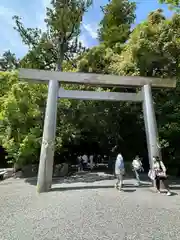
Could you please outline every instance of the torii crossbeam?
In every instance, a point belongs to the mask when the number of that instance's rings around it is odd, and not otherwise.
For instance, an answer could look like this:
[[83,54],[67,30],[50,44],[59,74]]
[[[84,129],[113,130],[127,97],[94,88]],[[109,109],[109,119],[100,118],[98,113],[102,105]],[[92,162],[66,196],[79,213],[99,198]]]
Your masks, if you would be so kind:
[[[147,78],[145,77],[107,75],[86,73],[78,73],[66,72],[50,71],[31,69],[19,69],[19,79],[27,81],[32,81],[38,83],[48,83],[48,93],[45,118],[44,124],[43,137],[41,148],[40,161],[39,166],[37,188],[38,192],[45,192],[50,190],[52,183],[54,149],[56,126],[57,104],[58,98],[68,98],[73,99],[94,100],[121,101],[142,102],[146,134],[150,166],[152,166],[152,157],[157,156],[161,157],[160,149],[158,147],[158,134],[151,89],[151,87],[156,88],[176,88],[176,79]],[[93,86],[112,87],[141,88],[141,91],[137,93],[128,93],[106,92],[84,91],[71,91],[60,88],[60,83],[72,84],[95,85]]]

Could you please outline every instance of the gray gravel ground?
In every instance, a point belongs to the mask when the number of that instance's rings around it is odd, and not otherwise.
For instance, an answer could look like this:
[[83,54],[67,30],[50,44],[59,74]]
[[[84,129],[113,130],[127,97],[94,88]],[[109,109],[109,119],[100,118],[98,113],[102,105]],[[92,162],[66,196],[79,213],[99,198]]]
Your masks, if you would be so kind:
[[93,182],[89,182],[57,183],[53,185],[54,191],[37,195],[35,186],[28,183],[21,179],[8,179],[0,183],[0,240],[107,240],[131,240],[147,240],[151,239],[158,240],[173,240],[180,239],[180,190],[172,190],[178,194],[169,197],[164,194],[160,194],[154,193],[150,187],[135,188],[132,184],[136,182],[132,179],[126,180],[124,184],[131,184],[125,187],[125,191],[120,193],[113,188],[115,180],[108,180]]

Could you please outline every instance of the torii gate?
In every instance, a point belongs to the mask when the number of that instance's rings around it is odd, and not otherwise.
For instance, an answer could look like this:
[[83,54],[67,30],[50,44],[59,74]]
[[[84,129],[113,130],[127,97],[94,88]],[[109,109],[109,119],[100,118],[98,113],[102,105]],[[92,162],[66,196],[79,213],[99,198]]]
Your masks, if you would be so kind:
[[[37,192],[46,192],[50,190],[52,183],[54,148],[56,127],[57,105],[58,98],[80,99],[87,100],[96,100],[119,101],[125,101],[138,102],[142,103],[148,148],[149,162],[150,166],[152,166],[152,157],[157,156],[161,157],[160,149],[158,147],[158,134],[155,115],[151,90],[151,87],[156,88],[176,88],[176,80],[172,79],[150,78],[134,76],[125,76],[108,75],[85,73],[76,73],[66,72],[50,71],[31,69],[19,69],[19,78],[23,80],[36,82],[37,83],[48,83],[48,93],[44,125],[43,136],[42,142],[38,175],[37,188]],[[142,88],[138,93],[99,92],[93,91],[85,91],[65,90],[59,87],[61,83],[92,85],[106,87],[113,87],[118,86],[125,87]]]

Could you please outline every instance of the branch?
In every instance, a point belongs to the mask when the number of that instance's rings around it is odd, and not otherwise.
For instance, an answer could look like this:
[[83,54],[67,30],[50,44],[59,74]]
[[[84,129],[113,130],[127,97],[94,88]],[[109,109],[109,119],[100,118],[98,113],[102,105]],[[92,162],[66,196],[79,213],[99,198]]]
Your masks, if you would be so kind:
[[[13,28],[18,31],[18,32],[22,38],[22,41],[26,44],[30,46],[31,44],[33,47],[37,46],[38,42],[37,36],[39,39],[40,29],[39,31],[36,27],[36,29],[30,29],[32,28],[25,29],[25,28],[21,22],[20,23],[21,18],[17,16],[13,16],[13,20],[15,20],[16,25],[17,26]],[[29,31],[32,31],[32,34],[29,33]],[[33,33],[33,37],[32,35]]]
[[71,32],[69,35],[69,36],[66,37],[66,39],[67,41],[71,39],[75,30],[75,28],[79,18],[80,18],[80,15],[82,17],[81,11],[78,16],[77,14],[77,17],[74,24],[73,24]]
[[77,68],[77,65],[74,63],[72,61],[66,54],[64,56],[66,60],[69,60],[67,61],[71,62],[72,66],[75,68]]

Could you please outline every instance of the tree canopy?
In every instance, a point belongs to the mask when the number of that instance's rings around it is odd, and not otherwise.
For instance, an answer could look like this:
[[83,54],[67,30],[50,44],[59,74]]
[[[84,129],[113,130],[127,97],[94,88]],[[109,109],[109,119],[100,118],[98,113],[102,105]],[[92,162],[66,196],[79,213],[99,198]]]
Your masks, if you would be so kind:
[[109,1],[109,3],[103,7],[102,6],[102,11],[104,15],[104,16],[100,23],[99,34],[99,40],[103,42],[107,47],[113,47],[117,44],[122,44],[126,42],[128,38],[131,31],[131,24],[134,22],[135,18],[135,12],[136,6],[134,2],[131,2],[127,0],[111,0],[113,1]]
[[179,11],[180,11],[180,0],[159,0],[160,3],[164,3],[168,4],[169,8],[172,9]]
[[[174,10],[172,18],[166,18],[161,8],[149,13],[146,20],[138,24],[132,29],[135,18],[136,5],[132,1],[124,0],[119,1],[115,0],[109,1],[107,5],[102,7],[103,17],[99,25],[99,45],[88,49],[84,48],[78,39],[83,16],[92,2],[88,1],[64,1],[52,1],[51,8],[47,9],[47,15],[45,19],[48,30],[44,32],[40,29],[25,28],[19,16],[14,16],[15,27],[24,42],[29,48],[28,53],[21,59],[17,59],[15,55],[10,52],[5,52],[0,63],[1,70],[0,77],[0,145],[6,149],[9,160],[21,164],[25,164],[39,161],[39,155],[47,92],[47,85],[42,85],[19,82],[15,68],[22,67],[54,70],[59,63],[63,71],[74,71],[122,75],[164,77],[177,77],[177,88],[173,90],[161,89],[157,91],[153,89],[153,95],[162,150],[164,160],[172,174],[180,174],[180,151],[179,146],[180,122],[180,14]],[[116,102],[61,100],[58,104],[55,161],[74,161],[76,154],[87,153],[108,154],[114,145],[118,145],[126,160],[131,160],[137,154],[147,159],[147,150],[141,104],[120,103]],[[80,89],[101,91],[101,88],[95,87],[64,85],[65,89]],[[136,91],[131,89],[107,88],[103,91]],[[179,1],[163,1],[169,4],[173,4],[177,10]]]

